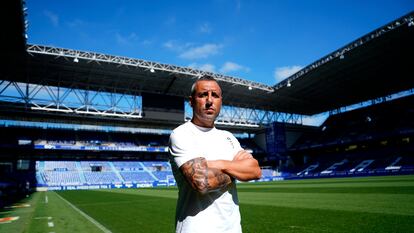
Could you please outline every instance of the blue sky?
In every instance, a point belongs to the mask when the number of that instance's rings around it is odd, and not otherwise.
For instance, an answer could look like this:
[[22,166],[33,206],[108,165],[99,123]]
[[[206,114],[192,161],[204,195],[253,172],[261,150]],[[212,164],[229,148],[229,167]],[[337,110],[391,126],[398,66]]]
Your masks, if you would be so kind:
[[255,81],[270,85],[275,84],[290,74],[371,31],[389,22],[414,10],[414,0],[366,1],[330,1],[314,0],[292,1],[248,0],[152,1],[146,1],[60,0],[26,0],[29,24],[28,35],[28,43],[38,44],[117,55],[175,65],[191,67]]

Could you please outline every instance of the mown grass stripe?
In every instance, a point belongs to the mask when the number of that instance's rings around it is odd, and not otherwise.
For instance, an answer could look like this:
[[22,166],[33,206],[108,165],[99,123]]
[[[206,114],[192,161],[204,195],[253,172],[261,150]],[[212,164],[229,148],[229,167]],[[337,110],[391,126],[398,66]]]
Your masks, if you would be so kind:
[[66,203],[83,216],[96,226],[101,230],[106,233],[112,233],[111,231],[106,228],[101,224],[91,217],[79,209],[71,203],[57,193],[56,194],[57,196]]
[[257,205],[274,206],[311,209],[348,211],[374,213],[378,213],[414,216],[414,209],[406,207],[414,204],[414,195],[398,194],[336,194],[314,193],[279,193],[243,192],[239,193],[239,197],[240,203]]
[[170,198],[177,199],[178,197],[178,191],[176,188],[166,189],[165,188],[161,189],[145,188],[141,188],[143,189],[106,189],[98,190],[102,192],[118,193],[130,195],[140,195],[154,197]]

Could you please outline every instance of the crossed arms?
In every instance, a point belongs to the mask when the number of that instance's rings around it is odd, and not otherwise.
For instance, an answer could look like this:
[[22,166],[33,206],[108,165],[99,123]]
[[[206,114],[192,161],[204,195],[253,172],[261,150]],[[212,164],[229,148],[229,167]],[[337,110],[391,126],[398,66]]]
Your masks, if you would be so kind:
[[242,150],[237,153],[232,161],[224,160],[209,160],[209,161],[202,157],[200,157],[190,160],[183,164],[180,168],[184,176],[193,188],[200,193],[203,194],[218,190],[226,190],[232,182],[232,179],[237,179],[241,181],[247,181],[261,178],[261,170],[257,161],[251,154],[244,150]]

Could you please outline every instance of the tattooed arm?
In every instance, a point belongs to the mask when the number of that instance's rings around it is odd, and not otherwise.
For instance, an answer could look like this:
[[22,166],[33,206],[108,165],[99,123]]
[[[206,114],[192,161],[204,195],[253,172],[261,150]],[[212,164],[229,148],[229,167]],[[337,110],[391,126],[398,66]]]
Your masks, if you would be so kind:
[[218,169],[213,167],[208,167],[208,163],[206,159],[202,157],[198,157],[188,161],[181,166],[180,168],[184,176],[193,188],[200,193],[205,194],[213,191],[227,189],[232,182],[232,178],[228,174],[224,173]]
[[258,162],[251,154],[244,150],[240,150],[235,156],[232,161],[222,160],[216,160],[208,161],[208,166],[213,167],[241,181],[248,181],[258,179],[261,177],[261,170]]

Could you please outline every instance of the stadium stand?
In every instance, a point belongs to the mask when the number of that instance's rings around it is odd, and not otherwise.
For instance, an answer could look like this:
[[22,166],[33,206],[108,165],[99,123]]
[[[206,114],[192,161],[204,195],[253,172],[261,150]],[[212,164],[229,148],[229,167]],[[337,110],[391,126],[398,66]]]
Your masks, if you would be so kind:
[[320,126],[318,131],[311,135],[306,135],[300,138],[290,149],[291,154],[296,165],[302,164],[296,170],[296,175],[300,176],[304,175],[315,176],[380,174],[413,173],[413,165],[412,161],[414,150],[413,140],[414,138],[414,127],[413,122],[414,112],[412,108],[414,101],[414,95],[402,98],[331,116]]
[[[414,154],[413,95],[414,81],[411,77],[412,71],[410,58],[414,49],[413,11],[351,42],[316,61],[274,86],[270,86],[238,78],[188,68],[124,57],[38,45],[27,44],[24,1],[13,1],[13,5],[7,5],[3,16],[12,20],[1,20],[4,60],[1,64],[0,75],[0,190],[1,201],[21,196],[30,191],[32,187],[46,187],[50,189],[83,188],[112,188],[173,185],[167,150],[169,132],[189,117],[185,109],[187,95],[194,80],[204,74],[212,75],[219,81],[224,93],[232,93],[223,98],[223,109],[219,127],[235,133],[248,134],[249,138],[239,138],[243,147],[252,151],[263,167],[263,180],[288,178],[324,177],[358,175],[403,174],[414,172]],[[333,114],[319,127],[304,127],[300,117],[327,112],[334,112],[347,106],[379,98],[383,100],[378,104],[343,113]],[[116,98],[134,102],[130,107],[104,103],[108,98],[94,105],[85,95]],[[412,90],[409,96],[390,101],[386,98],[400,92]],[[160,99],[172,100],[167,107]],[[66,96],[70,96],[80,104],[73,104]],[[275,133],[273,142],[268,140],[271,133]],[[267,131],[275,124],[277,131]]]
[[70,186],[90,186],[106,184],[107,185],[123,184],[127,183],[140,184],[151,184],[161,181],[166,183],[172,176],[172,171],[168,162],[146,161],[147,162],[129,161],[45,161],[36,161],[36,175],[39,187],[55,187],[59,186],[63,188]]

